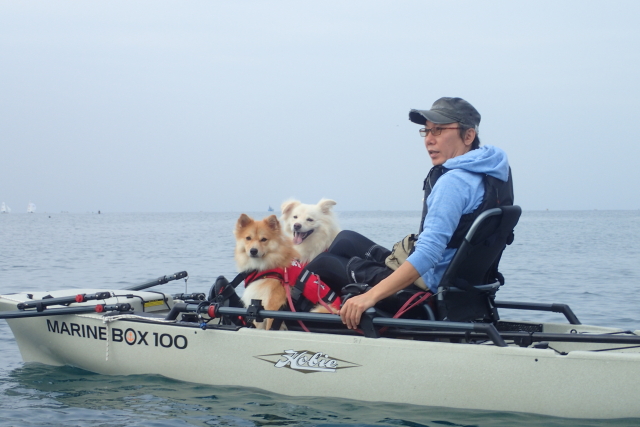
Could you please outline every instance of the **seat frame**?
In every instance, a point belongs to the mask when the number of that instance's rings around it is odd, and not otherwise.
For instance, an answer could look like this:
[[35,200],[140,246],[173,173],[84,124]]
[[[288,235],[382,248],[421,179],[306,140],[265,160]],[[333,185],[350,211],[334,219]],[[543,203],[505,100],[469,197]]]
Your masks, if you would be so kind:
[[438,287],[437,298],[437,320],[469,322],[498,323],[499,316],[495,302],[495,293],[504,283],[504,278],[497,269],[503,252],[507,245],[512,243],[514,236],[513,232],[521,214],[521,207],[514,205],[491,209],[481,213],[473,223],[444,274]]

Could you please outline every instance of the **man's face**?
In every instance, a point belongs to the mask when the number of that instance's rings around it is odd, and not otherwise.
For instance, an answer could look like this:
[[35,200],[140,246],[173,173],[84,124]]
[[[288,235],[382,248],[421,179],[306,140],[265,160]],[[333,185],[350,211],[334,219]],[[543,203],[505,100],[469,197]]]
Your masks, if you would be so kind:
[[[449,159],[462,155],[469,151],[473,137],[468,143],[459,136],[459,123],[439,124],[435,124],[427,120],[425,127],[428,129],[435,129],[437,134],[437,128],[441,128],[441,134],[434,136],[433,132],[429,132],[425,138],[425,145],[434,166],[441,165]],[[470,140],[467,136],[466,140]]]

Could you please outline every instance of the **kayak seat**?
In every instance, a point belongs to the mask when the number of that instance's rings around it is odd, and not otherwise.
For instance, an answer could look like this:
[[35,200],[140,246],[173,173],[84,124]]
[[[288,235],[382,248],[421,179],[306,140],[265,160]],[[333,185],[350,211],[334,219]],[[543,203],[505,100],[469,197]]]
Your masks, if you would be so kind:
[[216,280],[209,290],[207,301],[217,303],[221,306],[226,306],[242,308],[244,307],[239,297],[235,291],[236,285],[235,280],[231,283],[223,276],[218,276]]
[[437,319],[447,321],[496,323],[499,319],[498,311],[494,303],[497,290],[504,284],[504,276],[497,270],[504,248],[513,242],[514,236],[513,231],[521,215],[521,208],[517,206],[504,206],[485,211],[479,215],[472,225],[440,281],[437,294]]
[[[244,306],[236,292],[235,289],[241,281],[243,276],[239,275],[231,282],[228,281],[225,276],[218,276],[216,280],[209,290],[207,301],[211,303],[216,303],[221,307],[227,307],[244,308]],[[234,325],[241,326],[245,324],[239,316],[221,316],[221,324],[226,325]]]

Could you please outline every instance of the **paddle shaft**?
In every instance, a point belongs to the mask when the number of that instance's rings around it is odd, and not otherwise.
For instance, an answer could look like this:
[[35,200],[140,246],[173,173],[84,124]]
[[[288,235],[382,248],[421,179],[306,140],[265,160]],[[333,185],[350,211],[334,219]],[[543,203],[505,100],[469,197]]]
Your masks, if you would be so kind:
[[177,280],[183,278],[188,277],[188,273],[186,271],[182,271],[172,275],[164,276],[158,278],[154,280],[144,283],[136,285],[132,285],[121,289],[128,290],[137,291],[164,284],[170,281]]
[[[46,316],[69,315],[99,312],[116,311],[122,312],[131,310],[130,304],[126,303],[119,303],[121,304],[107,305],[103,305],[99,304],[90,306],[72,307],[56,309],[49,309],[41,311],[6,311],[0,312],[0,319],[10,319],[25,318]],[[98,306],[102,308],[98,311],[97,308]]]
[[38,300],[29,301],[17,304],[17,308],[21,310],[36,308],[38,312],[44,310],[47,306],[56,305],[64,305],[92,300],[106,299],[111,297],[111,292],[99,292],[94,294],[80,294],[66,297],[50,298],[46,298]]
[[[19,303],[17,304],[17,308],[20,310],[35,308],[39,311],[45,310],[47,306],[56,305],[64,305],[92,300],[106,299],[111,297],[111,292],[99,292],[94,294],[81,294],[63,297],[51,298],[44,298],[40,300],[35,300]],[[171,281],[187,277],[189,275],[185,270],[171,275],[159,277],[158,279],[124,288],[122,290],[128,290],[137,291],[158,285],[164,284]]]

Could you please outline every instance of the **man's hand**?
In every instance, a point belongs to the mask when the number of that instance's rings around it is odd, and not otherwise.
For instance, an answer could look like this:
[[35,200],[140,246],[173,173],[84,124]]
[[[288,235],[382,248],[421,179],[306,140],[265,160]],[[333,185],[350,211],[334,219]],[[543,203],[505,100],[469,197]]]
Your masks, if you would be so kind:
[[340,315],[343,323],[350,329],[356,329],[360,322],[361,316],[365,310],[372,307],[382,299],[392,295],[416,281],[420,276],[416,269],[408,262],[405,262],[395,271],[389,276],[383,280],[366,293],[350,298],[345,302],[340,311]]
[[358,327],[362,313],[369,308],[373,307],[377,301],[369,295],[370,292],[352,297],[347,300],[341,308],[339,313],[344,324],[350,329],[355,329]]

